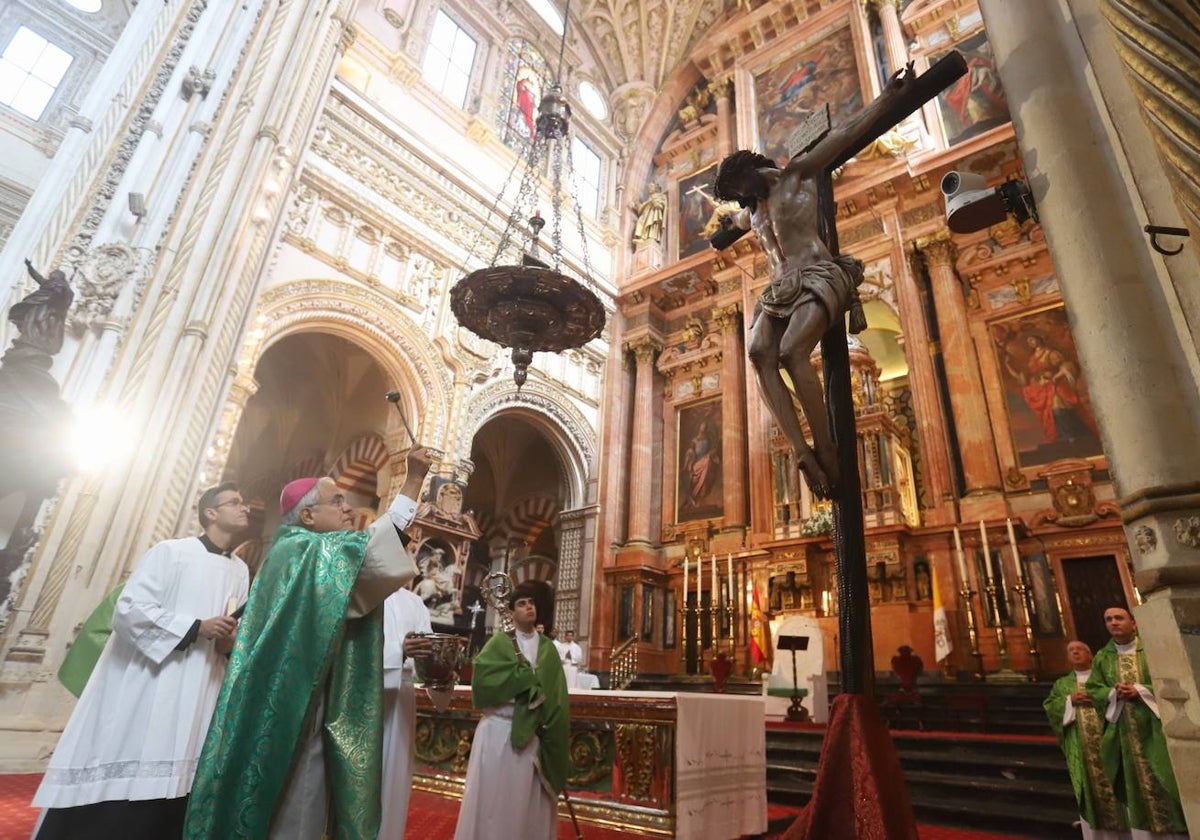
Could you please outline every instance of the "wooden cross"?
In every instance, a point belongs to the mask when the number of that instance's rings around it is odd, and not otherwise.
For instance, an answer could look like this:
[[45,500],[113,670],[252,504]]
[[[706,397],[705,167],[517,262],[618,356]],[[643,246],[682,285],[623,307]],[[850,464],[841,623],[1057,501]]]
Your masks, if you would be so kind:
[[[872,695],[874,690],[874,669],[862,500],[856,444],[856,426],[851,386],[851,373],[844,320],[837,319],[821,340],[825,395],[831,433],[837,447],[840,481],[835,500],[833,536],[839,603],[839,659],[843,692]],[[867,146],[917,110],[967,72],[965,60],[959,52],[953,50],[912,81],[910,88],[853,139],[820,178],[818,197],[821,217],[821,236],[831,255],[839,255],[832,174]]]

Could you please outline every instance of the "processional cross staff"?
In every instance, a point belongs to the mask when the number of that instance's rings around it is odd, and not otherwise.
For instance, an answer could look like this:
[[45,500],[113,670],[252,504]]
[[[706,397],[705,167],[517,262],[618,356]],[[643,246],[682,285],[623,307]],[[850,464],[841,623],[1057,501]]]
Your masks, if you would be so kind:
[[[892,76],[879,97],[835,129],[830,126],[828,105],[813,115],[791,136],[789,163],[782,169],[764,155],[739,150],[725,159],[718,169],[714,190],[717,200],[737,201],[744,209],[728,218],[710,241],[715,249],[724,249],[752,229],[766,257],[770,280],[756,308],[747,347],[767,406],[795,451],[800,469],[814,495],[834,500],[834,541],[839,603],[839,654],[843,693],[873,695],[874,678],[862,503],[844,313],[849,312],[852,332],[866,328],[856,288],[862,281],[862,261],[839,253],[832,173],[963,75],[967,67],[961,54],[953,50],[918,77],[910,64]],[[811,447],[805,438],[780,369],[787,370],[814,438]],[[824,372],[824,402],[818,378],[809,358],[819,340]]]

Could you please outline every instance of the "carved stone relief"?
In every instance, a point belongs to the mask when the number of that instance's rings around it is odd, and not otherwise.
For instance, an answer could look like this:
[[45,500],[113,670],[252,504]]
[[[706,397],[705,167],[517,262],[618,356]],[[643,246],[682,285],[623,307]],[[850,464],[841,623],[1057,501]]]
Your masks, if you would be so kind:
[[89,329],[99,329],[108,318],[119,295],[127,286],[134,285],[136,295],[140,295],[153,262],[153,252],[145,248],[134,248],[123,242],[115,242],[88,249],[79,264],[73,283],[76,289],[76,299],[70,315],[69,326],[77,336]]

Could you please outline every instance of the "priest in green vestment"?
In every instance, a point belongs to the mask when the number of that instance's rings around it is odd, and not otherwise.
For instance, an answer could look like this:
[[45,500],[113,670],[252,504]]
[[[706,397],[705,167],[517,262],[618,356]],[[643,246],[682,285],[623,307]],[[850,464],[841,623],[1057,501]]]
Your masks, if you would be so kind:
[[552,640],[537,631],[536,588],[524,583],[514,588],[509,598],[515,629],[512,633],[496,632],[472,662],[472,695],[474,707],[483,711],[473,739],[455,840],[553,840],[557,835],[557,798],[566,785],[569,763],[569,697],[562,664]]
[[1118,840],[1126,834],[1120,805],[1116,799],[1112,784],[1104,772],[1100,754],[1105,722],[1084,687],[1091,673],[1092,651],[1083,641],[1073,640],[1067,644],[1067,657],[1074,670],[1055,681],[1050,694],[1043,704],[1051,727],[1058,739],[1067,763],[1082,821],[1083,840]]
[[1125,816],[1134,838],[1187,838],[1187,829],[1174,776],[1168,755],[1146,658],[1134,618],[1124,606],[1105,609],[1104,618],[1111,640],[1095,655],[1086,688],[1098,710],[1103,710],[1109,724],[1101,741],[1101,755],[1105,770],[1125,811]]
[[430,464],[429,451],[418,446],[409,453],[407,479],[389,510],[364,532],[350,530],[352,510],[332,478],[300,479],[287,484],[281,497],[282,524],[252,586],[192,790],[184,836],[190,840],[230,840],[234,838],[278,838],[282,840],[375,840],[380,827],[382,760],[383,614],[380,608],[386,597],[417,575],[403,532],[415,515],[417,497]]

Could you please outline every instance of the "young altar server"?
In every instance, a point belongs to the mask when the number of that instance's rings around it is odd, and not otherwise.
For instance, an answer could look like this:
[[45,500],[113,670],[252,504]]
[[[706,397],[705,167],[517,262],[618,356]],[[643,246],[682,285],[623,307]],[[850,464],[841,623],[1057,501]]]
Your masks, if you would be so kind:
[[413,656],[430,651],[430,641],[416,634],[432,632],[429,613],[422,599],[409,589],[403,587],[384,601],[383,698],[383,746],[382,811],[379,840],[403,840],[405,830],[415,757],[416,698],[413,677],[414,669]]
[[66,726],[32,804],[46,809],[35,837],[39,840],[86,840],[119,837],[129,840],[167,840],[180,837],[197,762],[220,690],[238,621],[226,613],[246,600],[249,576],[245,563],[231,554],[234,537],[248,527],[248,509],[235,485],[228,483],[204,491],[197,506],[202,536],[166,541],[151,547],[128,579],[112,613],[112,632]]
[[512,633],[496,632],[473,661],[472,682],[473,706],[483,710],[472,744],[455,840],[553,840],[557,835],[557,798],[565,786],[568,767],[569,697],[560,658],[551,639],[536,632],[537,612],[533,587],[525,583],[515,587],[508,600],[516,628]]

